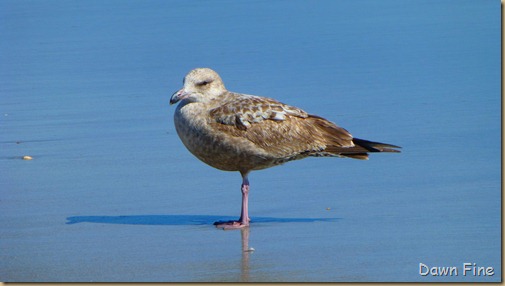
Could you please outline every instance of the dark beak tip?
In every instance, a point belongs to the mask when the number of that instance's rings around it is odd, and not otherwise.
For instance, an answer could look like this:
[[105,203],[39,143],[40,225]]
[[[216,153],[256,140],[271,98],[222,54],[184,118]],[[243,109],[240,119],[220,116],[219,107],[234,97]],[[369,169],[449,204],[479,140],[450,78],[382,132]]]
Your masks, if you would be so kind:
[[180,95],[180,91],[175,92],[171,97],[169,102],[171,106],[172,105],[176,103],[181,99]]

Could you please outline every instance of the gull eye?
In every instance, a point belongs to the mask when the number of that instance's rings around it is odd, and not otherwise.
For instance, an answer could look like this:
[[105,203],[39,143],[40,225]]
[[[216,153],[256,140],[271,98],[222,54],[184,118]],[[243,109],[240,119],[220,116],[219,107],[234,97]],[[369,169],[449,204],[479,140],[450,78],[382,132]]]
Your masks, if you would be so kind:
[[205,81],[199,82],[195,85],[199,86],[204,86],[208,85],[211,81],[210,81],[205,80]]

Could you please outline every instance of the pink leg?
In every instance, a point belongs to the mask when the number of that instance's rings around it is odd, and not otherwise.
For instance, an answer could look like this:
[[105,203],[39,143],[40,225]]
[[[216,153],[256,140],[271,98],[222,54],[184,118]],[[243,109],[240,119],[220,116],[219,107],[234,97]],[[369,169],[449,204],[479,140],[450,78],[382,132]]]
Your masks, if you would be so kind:
[[249,225],[250,217],[249,219],[248,210],[248,195],[250,187],[247,175],[246,175],[244,176],[243,177],[243,182],[241,186],[242,198],[242,203],[241,216],[239,220],[241,224],[245,225]]
[[215,222],[216,227],[225,229],[238,229],[249,226],[250,219],[248,213],[248,194],[250,188],[248,178],[248,173],[241,173],[243,180],[241,187],[242,197],[242,202],[241,215],[238,221],[219,222]]

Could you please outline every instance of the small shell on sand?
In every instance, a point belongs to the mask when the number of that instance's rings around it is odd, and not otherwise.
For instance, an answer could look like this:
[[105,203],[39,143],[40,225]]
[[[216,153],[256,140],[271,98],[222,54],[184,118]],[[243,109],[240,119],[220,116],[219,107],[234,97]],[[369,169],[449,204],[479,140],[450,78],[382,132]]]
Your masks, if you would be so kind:
[[30,160],[34,159],[30,156],[26,155],[21,158],[24,160]]

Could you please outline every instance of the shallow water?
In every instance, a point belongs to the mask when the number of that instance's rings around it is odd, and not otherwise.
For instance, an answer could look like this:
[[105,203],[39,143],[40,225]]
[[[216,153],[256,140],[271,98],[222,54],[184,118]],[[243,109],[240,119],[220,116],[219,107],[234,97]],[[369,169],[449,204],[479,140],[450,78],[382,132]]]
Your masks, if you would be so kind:
[[[496,1],[331,1],[314,3],[309,1],[204,2],[186,1],[0,1],[0,120],[0,188],[2,212],[0,219],[0,281],[321,281],[473,281],[496,282],[501,280],[500,89],[500,4]],[[250,208],[252,227],[243,231],[220,231],[211,226],[215,220],[237,218],[240,210],[240,175],[211,169],[188,153],[175,133],[172,117],[175,108],[168,105],[169,96],[182,85],[182,78],[191,68],[207,66],[219,72],[229,90],[272,97],[335,121],[357,137],[401,145],[402,154],[373,154],[369,161],[311,158],[251,174]],[[430,267],[457,266],[458,276],[420,275],[420,262]],[[494,268],[494,276],[463,275],[463,262]],[[22,160],[23,155],[33,156],[33,160]]]

